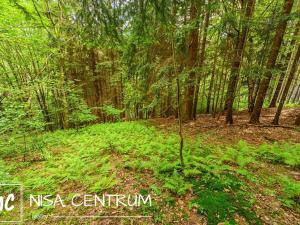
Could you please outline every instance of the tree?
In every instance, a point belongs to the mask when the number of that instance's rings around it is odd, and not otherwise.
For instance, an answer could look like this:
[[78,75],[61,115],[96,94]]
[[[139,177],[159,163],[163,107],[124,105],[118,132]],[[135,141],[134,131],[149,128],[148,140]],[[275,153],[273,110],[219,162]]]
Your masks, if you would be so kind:
[[188,80],[187,85],[184,104],[184,112],[183,116],[184,120],[189,120],[193,119],[193,103],[195,87],[195,80],[196,76],[195,67],[197,62],[198,48],[198,28],[199,21],[198,23],[199,8],[198,10],[199,5],[196,0],[191,0],[190,13],[190,21],[189,21],[192,27],[188,38],[188,57],[187,66],[189,70]]
[[227,96],[226,107],[227,111],[226,116],[226,123],[232,124],[233,122],[232,114],[233,112],[233,105],[235,96],[236,88],[238,81],[240,67],[243,55],[244,48],[249,28],[249,20],[251,17],[253,13],[255,4],[255,0],[248,0],[247,4],[246,9],[242,18],[246,17],[245,18],[242,22],[242,28],[241,32],[238,36],[233,54],[231,64],[231,70],[227,92]]
[[256,100],[254,108],[252,114],[251,113],[250,123],[254,124],[259,122],[261,111],[266,95],[272,75],[272,71],[270,71],[274,68],[278,55],[286,28],[289,17],[288,17],[291,11],[294,1],[292,0],[285,0],[283,8],[282,15],[283,17],[281,21],[278,25],[272,44],[266,66],[266,71],[260,83]]
[[[288,63],[291,58],[292,54],[292,51],[289,51],[289,52],[285,58],[287,59],[286,62],[282,62],[280,63],[281,65],[279,66],[282,71],[282,73],[279,78],[278,83],[277,85],[271,101],[269,107],[269,108],[276,107],[276,105],[279,95],[284,79],[286,70],[288,66]],[[300,21],[299,21],[296,26],[296,29],[294,33],[294,36],[291,42],[290,41],[290,46],[294,46],[296,42],[296,38],[295,38],[299,31],[300,27]],[[282,59],[281,61],[283,61]]]
[[293,61],[292,66],[290,71],[286,82],[285,87],[282,94],[279,105],[277,109],[276,114],[274,118],[272,123],[277,125],[279,121],[279,118],[285,102],[291,84],[295,74],[296,73],[299,60],[300,56],[300,44],[298,44],[297,51]]
[[[199,91],[200,87],[200,81],[202,76],[203,78],[204,76],[204,74],[203,69],[204,70],[205,52],[207,40],[207,36],[209,23],[210,14],[210,10],[207,8],[205,14],[203,32],[203,37],[201,42],[201,46],[199,60],[199,67],[201,70],[202,68],[201,78],[198,74],[197,78],[193,103],[193,119],[196,119],[197,110],[198,100]],[[208,8],[209,7],[210,1],[208,0],[208,2],[207,6]]]

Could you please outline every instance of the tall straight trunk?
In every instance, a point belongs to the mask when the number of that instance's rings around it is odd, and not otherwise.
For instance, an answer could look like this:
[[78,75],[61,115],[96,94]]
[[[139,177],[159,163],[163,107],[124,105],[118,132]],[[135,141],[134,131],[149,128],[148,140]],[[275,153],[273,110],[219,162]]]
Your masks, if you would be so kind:
[[[255,80],[252,76],[252,74],[249,74],[247,78],[248,94],[248,112],[251,112],[253,108],[254,104],[254,96]],[[251,68],[253,65],[254,48],[253,45],[253,39],[251,36],[249,39],[250,44],[249,45],[249,50],[248,63]]]
[[297,91],[298,93],[297,89],[299,89],[299,82],[298,84],[300,76],[299,72],[295,74],[299,74],[298,75],[292,83],[291,87],[292,85],[292,87],[290,91],[289,91],[287,103],[294,103],[297,97]]
[[250,78],[249,77],[247,81],[248,85],[248,112],[252,112],[254,105],[254,96],[255,84],[255,80],[254,80]]
[[195,87],[195,82],[196,74],[194,70],[194,66],[195,67],[197,62],[198,42],[198,23],[196,23],[196,22],[198,15],[197,1],[195,0],[191,0],[190,15],[190,22],[195,24],[191,31],[189,35],[188,52],[188,57],[187,66],[190,71],[185,95],[184,108],[184,112],[183,119],[185,120],[189,120],[193,119],[193,114],[192,116],[193,108],[193,102]]
[[[209,113],[210,112],[211,100],[213,88],[214,81],[215,79],[216,67],[218,55],[218,51],[216,50],[214,54],[213,69],[210,82],[209,87],[207,98],[207,102],[206,113]],[[218,39],[217,41],[217,47],[218,45]]]
[[285,76],[283,75],[285,75],[283,71],[282,70],[282,74],[280,76],[275,90],[271,101],[269,107],[270,108],[276,107],[276,105],[279,95],[284,79]]
[[292,67],[288,77],[287,80],[282,96],[280,100],[280,102],[275,116],[273,122],[273,124],[278,124],[280,115],[289,90],[296,71],[297,71],[298,62],[300,57],[300,44],[298,44],[297,51],[297,52],[293,61]]
[[[213,117],[215,117],[215,115],[218,109],[218,105],[220,97],[220,93],[222,86],[221,87],[222,83],[222,79],[224,75],[225,67],[226,56],[228,51],[226,48],[226,50],[223,59],[222,65],[221,69],[222,68],[220,73],[219,78],[217,89],[216,96],[216,100],[213,113]],[[224,80],[223,82],[225,82]]]
[[[296,87],[296,91],[295,98],[293,100],[294,103],[300,103],[299,98],[300,100],[300,87],[299,78],[300,76],[297,76],[299,77],[295,79],[295,86],[298,86]],[[298,75],[299,73],[300,71],[298,71]]]
[[[268,90],[267,91],[266,98],[267,100],[265,101],[271,102],[271,101],[273,94],[276,84],[276,78],[272,76],[270,81]],[[276,64],[275,67],[276,69]]]
[[266,95],[272,75],[271,71],[274,67],[276,62],[283,38],[286,28],[288,20],[288,15],[290,14],[294,1],[295,0],[285,0],[283,11],[282,15],[284,18],[279,24],[276,30],[276,33],[272,44],[271,49],[268,60],[266,66],[266,73],[264,74],[264,78],[261,80],[255,105],[250,119],[250,123],[254,124],[259,122],[259,120],[262,108]]
[[[201,44],[200,56],[199,63],[199,68],[201,68],[202,70],[201,76],[205,75],[204,74],[203,69],[205,59],[205,53],[207,38],[207,33],[209,22],[209,18],[210,16],[208,8],[207,10],[205,14],[204,25],[203,38]],[[196,82],[195,92],[193,102],[193,119],[196,119],[197,108],[198,102],[198,98],[200,86],[200,83],[201,77],[198,76]],[[208,0],[208,6],[210,1]]]
[[243,21],[244,25],[242,25],[242,30],[238,37],[236,45],[234,50],[233,57],[231,63],[231,70],[228,88],[227,91],[226,110],[227,108],[226,119],[226,123],[232,124],[233,122],[233,105],[235,97],[236,87],[238,82],[239,74],[240,67],[243,55],[244,48],[249,28],[248,24],[249,20],[252,16],[254,10],[255,0],[248,0],[245,13],[246,14],[241,17],[245,17],[245,21]]
[[[270,104],[269,107],[269,108],[276,107],[276,105],[279,95],[284,79],[286,70],[287,70],[288,64],[288,63],[291,59],[292,55],[292,51],[290,51],[285,58],[286,58],[287,62],[281,67],[282,73],[277,84],[275,91]],[[296,26],[295,32],[294,33],[294,37],[290,43],[290,46],[294,46],[296,41],[296,38],[295,38],[299,31],[300,25],[300,21],[299,21]]]
[[[224,102],[226,101],[226,97],[225,92],[226,88],[225,86],[227,82],[227,77],[229,73],[229,67],[225,72],[223,86],[222,84],[221,98],[220,107],[219,105],[220,109],[224,107],[224,104],[226,107],[226,104]],[[225,107],[224,110],[226,110]]]
[[206,84],[207,74],[205,74],[203,78],[204,79],[203,82],[202,95],[200,99],[201,99],[201,104],[200,108],[201,110],[204,109],[205,105],[204,104],[205,98]]

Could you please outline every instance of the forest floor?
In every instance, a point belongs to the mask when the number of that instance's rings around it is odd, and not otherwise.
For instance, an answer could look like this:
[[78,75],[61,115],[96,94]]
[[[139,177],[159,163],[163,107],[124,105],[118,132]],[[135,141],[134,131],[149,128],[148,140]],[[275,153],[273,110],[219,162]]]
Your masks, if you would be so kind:
[[[295,128],[293,124],[294,124],[296,117],[300,112],[300,108],[293,108],[283,109],[279,126],[275,126],[271,124],[273,118],[276,112],[276,108],[269,109],[263,109],[260,120],[260,124],[254,125],[249,124],[249,115],[248,111],[244,111],[234,114],[234,125],[225,125],[225,116],[218,114],[213,118],[211,114],[197,116],[197,120],[186,123],[183,126],[183,131],[186,137],[191,137],[201,135],[205,143],[224,144],[235,144],[241,140],[245,140],[249,143],[257,145],[267,142],[284,142],[288,141],[296,143],[300,143],[299,129]],[[166,130],[170,132],[176,132],[178,128],[177,123],[174,118],[161,118],[150,120],[155,126],[163,130]]]
[[[199,115],[196,120],[184,123],[183,126],[183,136],[190,138],[201,137],[202,143],[208,146],[216,146],[214,145],[228,146],[236,144],[242,140],[254,146],[259,146],[265,143],[300,143],[300,128],[294,126],[295,119],[300,112],[300,108],[288,108],[283,110],[281,115],[280,126],[272,125],[272,120],[276,112],[276,108],[264,109],[261,114],[260,123],[256,125],[249,124],[249,114],[247,110],[234,114],[234,125],[225,125],[225,115],[219,114],[213,116],[209,114],[205,115]],[[258,213],[258,210],[264,224],[300,224],[300,213],[295,213],[284,207],[282,205],[275,196],[269,196],[264,193],[264,187],[258,185],[252,182],[247,182],[248,188],[256,195],[257,200],[255,208]],[[299,186],[300,183],[300,173],[299,168],[295,170],[285,166],[273,164],[268,162],[261,163],[261,168],[255,170],[256,175],[264,177],[270,176],[277,173],[282,175],[287,174],[295,179]],[[172,117],[170,118],[164,118],[152,119],[151,122],[162,131],[167,133],[174,132],[178,132],[178,121]],[[191,216],[195,221],[191,220],[189,224],[202,224],[204,220],[194,219],[198,217]],[[235,215],[235,219],[238,224],[248,224],[242,217],[242,219]],[[270,216],[275,214],[282,215],[275,219]],[[300,186],[297,187],[298,198],[300,197]],[[276,184],[272,189],[281,188]],[[298,208],[300,203],[298,199]],[[300,151],[297,155],[300,156]]]
[[[300,109],[284,109],[280,128],[269,125],[275,109],[263,110],[261,124],[254,126],[248,124],[248,112],[241,112],[235,115],[235,125],[224,125],[224,115],[214,119],[211,115],[199,116],[197,120],[184,124],[184,149],[185,169],[182,175],[178,153],[178,146],[177,124],[174,118],[95,125],[76,130],[58,131],[33,137],[26,147],[29,152],[19,151],[22,145],[18,141],[12,142],[1,138],[0,181],[23,183],[25,190],[25,224],[176,224],[180,225],[251,224],[277,224],[292,225],[300,224],[300,131],[292,125],[296,115]],[[45,194],[58,193],[63,196],[67,196],[71,193],[96,193],[151,194],[153,206],[133,207],[59,207],[29,207],[28,196],[33,193],[41,193]],[[94,215],[99,216],[138,215],[151,217],[149,218],[87,218]],[[55,217],[58,215],[76,216],[63,218]],[[77,216],[86,216],[80,220]]]

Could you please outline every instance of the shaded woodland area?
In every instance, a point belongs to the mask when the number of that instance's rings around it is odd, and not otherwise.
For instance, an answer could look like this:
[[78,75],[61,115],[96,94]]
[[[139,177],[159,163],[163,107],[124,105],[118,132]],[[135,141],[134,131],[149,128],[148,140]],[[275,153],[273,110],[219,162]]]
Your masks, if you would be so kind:
[[[1,130],[5,132],[17,127],[27,130],[53,130],[59,128],[77,127],[87,123],[151,118],[177,116],[179,102],[184,121],[195,119],[198,114],[226,115],[226,123],[233,124],[233,115],[236,111],[247,109],[250,114],[250,123],[258,123],[262,107],[278,107],[273,123],[278,124],[282,108],[287,105],[292,106],[299,105],[300,96],[299,49],[299,1],[289,0],[237,1],[192,0],[186,1],[144,0],[134,1],[112,0],[103,1],[85,0],[76,1],[50,0],[36,1],[6,0],[1,2],[0,58],[1,84]],[[295,123],[299,124],[299,116]]]

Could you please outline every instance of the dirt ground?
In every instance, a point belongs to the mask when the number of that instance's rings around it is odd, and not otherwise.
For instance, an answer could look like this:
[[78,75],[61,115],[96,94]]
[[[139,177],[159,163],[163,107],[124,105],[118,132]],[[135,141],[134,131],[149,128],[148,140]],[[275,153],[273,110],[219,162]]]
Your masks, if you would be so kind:
[[[271,123],[276,111],[275,107],[270,109],[263,109],[260,120],[260,124],[254,125],[249,124],[249,113],[246,111],[239,112],[234,115],[234,125],[225,125],[225,115],[217,115],[214,119],[212,115],[199,115],[196,120],[188,122],[183,124],[183,133],[187,136],[203,136],[203,141],[207,144],[229,144],[236,143],[240,140],[244,140],[252,144],[260,144],[266,142],[282,142],[284,141],[296,143],[300,143],[300,127],[295,127],[293,124],[297,116],[300,112],[300,108],[283,109],[279,126],[273,126]],[[174,132],[178,127],[178,123],[176,119],[171,117],[172,118],[162,118],[149,120],[150,122],[160,129]]]

